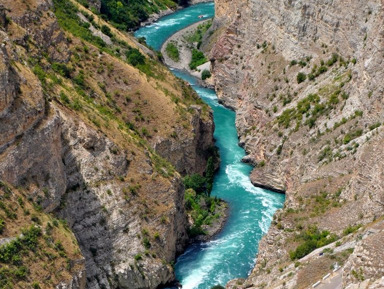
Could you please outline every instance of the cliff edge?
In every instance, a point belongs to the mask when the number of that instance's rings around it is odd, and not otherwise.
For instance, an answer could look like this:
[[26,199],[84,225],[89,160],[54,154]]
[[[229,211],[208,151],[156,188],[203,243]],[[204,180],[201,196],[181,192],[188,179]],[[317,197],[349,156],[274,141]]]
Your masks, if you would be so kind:
[[[302,258],[317,248],[321,248],[333,242],[343,244],[345,236],[361,230],[355,237],[360,239],[371,226],[382,224],[384,196],[382,189],[384,182],[382,165],[384,158],[381,148],[384,135],[383,124],[383,82],[384,18],[382,1],[318,1],[314,0],[298,1],[228,1],[216,0],[216,16],[212,29],[210,41],[202,48],[210,51],[217,94],[224,104],[236,110],[237,115],[236,122],[240,139],[248,154],[245,160],[256,165],[250,177],[255,185],[286,192],[285,208],[277,213],[268,234],[261,240],[256,268],[245,282],[244,288],[306,288],[328,273],[337,260],[342,266],[342,276],[343,288],[354,288],[364,282],[365,286],[373,288],[383,274],[383,263],[373,254],[374,248],[367,246],[364,259],[359,253],[343,252],[344,257],[339,259],[333,247],[332,253],[319,260]],[[380,233],[371,238],[380,243]]]

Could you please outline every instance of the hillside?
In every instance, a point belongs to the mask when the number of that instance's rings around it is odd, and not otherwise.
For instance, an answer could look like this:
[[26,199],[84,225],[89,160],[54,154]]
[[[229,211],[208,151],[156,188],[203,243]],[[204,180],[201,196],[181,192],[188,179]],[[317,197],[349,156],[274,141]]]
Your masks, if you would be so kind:
[[[25,197],[30,205],[40,209],[35,213],[42,223],[19,217],[22,223],[17,230],[9,231],[9,220],[5,219],[6,230],[1,234],[1,242],[19,236],[22,228],[37,228],[37,237],[46,238],[45,227],[58,217],[69,226],[53,228],[53,235],[59,229],[64,232],[62,243],[67,254],[52,267],[46,257],[37,251],[37,257],[27,254],[29,261],[44,269],[29,272],[27,277],[22,276],[8,280],[10,288],[154,288],[174,279],[172,264],[177,253],[182,251],[188,239],[187,230],[189,226],[184,207],[184,188],[181,176],[205,172],[208,160],[214,150],[212,113],[187,84],[176,78],[160,63],[156,54],[124,31],[118,30],[97,13],[98,1],[81,2],[58,0],[4,0],[0,11],[0,91],[0,179]],[[60,250],[47,244],[46,254],[60,254]],[[12,198],[11,205],[21,217],[21,210]],[[80,259],[78,267],[70,265]],[[78,241],[72,243],[73,238],[71,230]],[[54,267],[69,264],[64,268]],[[7,263],[0,260],[2,266]]]
[[[384,195],[382,189],[384,184],[383,167],[384,155],[381,148],[384,136],[383,123],[383,80],[384,18],[382,1],[335,1],[327,2],[314,0],[298,1],[232,1],[216,0],[216,17],[210,32],[212,38],[201,47],[209,53],[213,66],[216,92],[224,104],[236,110],[240,141],[249,155],[243,160],[256,165],[250,178],[255,185],[287,193],[284,209],[277,213],[267,236],[261,240],[257,264],[251,275],[244,283],[244,288],[306,288],[328,273],[337,260],[342,266],[343,286],[364,284],[370,288],[378,288],[384,270],[379,248],[367,244],[382,244]],[[311,251],[333,242],[329,255],[322,257],[305,258]],[[354,252],[347,246],[340,250],[335,247],[349,242],[346,237],[355,238]],[[371,231],[378,232],[368,238]]]

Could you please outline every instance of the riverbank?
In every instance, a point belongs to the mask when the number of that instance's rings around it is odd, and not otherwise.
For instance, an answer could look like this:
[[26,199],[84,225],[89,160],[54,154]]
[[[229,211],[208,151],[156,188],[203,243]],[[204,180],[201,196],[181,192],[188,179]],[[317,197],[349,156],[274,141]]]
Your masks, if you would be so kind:
[[228,203],[223,200],[220,200],[220,204],[216,207],[215,213],[218,217],[212,220],[212,223],[209,225],[203,225],[202,228],[205,233],[204,235],[199,235],[195,237],[190,240],[190,243],[201,242],[207,242],[209,241],[223,230],[224,227],[229,216],[229,207]]
[[[206,70],[210,71],[211,67],[211,63],[209,61],[197,67],[197,70],[190,70],[189,64],[192,58],[192,54],[191,49],[195,48],[193,44],[189,43],[185,38],[185,36],[193,33],[197,30],[198,26],[207,22],[212,19],[204,19],[181,30],[177,32],[167,39],[163,44],[161,48],[161,52],[163,56],[165,64],[171,68],[180,70],[185,71],[190,74],[199,79],[200,84],[206,87],[213,88],[214,80],[212,76],[204,81],[202,79],[202,71]],[[169,57],[166,51],[166,48],[169,43],[174,43],[178,49],[179,53],[179,61],[175,61]]]
[[[212,19],[205,19],[195,23],[175,33],[165,41],[161,48],[161,52],[163,56],[164,62],[168,67],[184,71],[198,79],[199,84],[205,87],[213,87],[213,82],[212,77],[204,82],[201,78],[202,71],[206,70],[210,71],[210,62],[206,62],[198,67],[198,71],[190,69],[189,64],[192,58],[192,54],[191,52],[193,45],[186,40],[185,37],[195,32],[200,24],[204,24]],[[213,219],[211,224],[207,225],[202,225],[202,230],[206,233],[191,238],[190,243],[201,242],[206,242],[210,240],[215,236],[222,231],[228,218],[229,212],[229,207],[228,203],[221,199],[219,204],[215,210],[214,215],[219,216]],[[169,57],[166,51],[166,47],[170,42],[174,43],[179,48],[179,61],[176,62]],[[192,228],[193,222],[189,215],[189,222]],[[212,1],[204,1],[208,3]]]
[[[238,146],[238,136],[235,125],[235,113],[219,104],[215,91],[200,86],[196,78],[188,73],[188,61],[182,70],[177,69],[173,70],[174,74],[188,82],[203,100],[212,107],[215,124],[215,134],[216,144],[220,151],[221,165],[215,177],[211,196],[223,199],[230,204],[230,213],[228,209],[224,225],[216,224],[218,234],[209,242],[196,242],[190,245],[184,253],[178,257],[175,266],[176,277],[184,288],[193,288],[206,289],[219,284],[223,285],[232,279],[241,277],[245,278],[253,267],[258,249],[257,245],[263,234],[267,232],[273,215],[277,209],[282,207],[284,196],[256,188],[251,184],[249,177],[252,167],[239,161],[245,156],[244,150]],[[200,15],[208,15],[213,18],[214,5],[195,5],[196,8],[191,7],[182,12],[175,13],[173,17],[166,17],[154,25],[146,27],[136,33],[136,37],[145,37],[148,44],[159,51],[163,43],[180,30],[184,29],[198,20]],[[198,204],[201,209],[196,206],[197,210],[202,212],[201,216],[195,214],[195,221],[201,223],[205,216],[205,211],[212,206],[204,205],[199,200],[192,205]]]

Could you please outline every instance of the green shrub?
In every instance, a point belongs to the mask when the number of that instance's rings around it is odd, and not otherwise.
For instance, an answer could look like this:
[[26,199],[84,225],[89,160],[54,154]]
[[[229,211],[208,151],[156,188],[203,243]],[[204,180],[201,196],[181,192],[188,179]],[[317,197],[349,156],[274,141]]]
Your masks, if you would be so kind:
[[65,65],[67,64],[62,63],[58,63],[56,62],[51,65],[53,66],[51,66],[54,71],[58,73],[62,76],[68,78],[70,78],[70,75],[72,70]]
[[134,48],[129,48],[126,52],[127,62],[130,64],[134,66],[139,66],[137,65],[145,64],[145,58],[138,49]]
[[323,65],[319,67],[317,74],[317,76],[324,73],[328,71],[327,67]]
[[28,229],[22,230],[23,236],[16,239],[5,245],[0,248],[0,262],[5,263],[11,263],[17,265],[22,263],[21,256],[23,254],[27,254],[28,250],[32,251],[36,249],[38,245],[38,239],[42,233],[41,229],[37,227],[32,226]]
[[334,53],[333,53],[332,57],[327,61],[327,64],[329,67],[334,65],[338,60],[339,58],[338,54]]
[[81,88],[85,88],[86,86],[85,82],[85,78],[84,71],[82,70],[80,70],[78,74],[78,75],[73,78],[74,83],[81,87]]
[[135,261],[143,260],[142,259],[142,255],[139,253],[140,254],[136,254],[134,257]]
[[363,134],[363,130],[362,129],[358,129],[356,130],[346,134],[344,137],[343,142],[345,144],[347,144],[354,139],[361,136]]
[[173,42],[169,42],[166,47],[166,52],[167,54],[173,61],[178,62],[180,59],[179,51],[177,46]]
[[62,91],[60,93],[60,98],[64,103],[69,104],[70,102],[70,101],[67,95]]
[[318,160],[319,162],[327,158],[330,159],[332,159],[332,149],[328,146],[324,148],[320,153],[318,157]]
[[35,74],[42,83],[45,84],[46,82],[47,75],[46,74],[42,67],[38,64],[36,64],[33,69],[34,74]]
[[279,125],[283,125],[286,129],[287,128],[290,126],[290,123],[294,118],[296,114],[294,113],[296,112],[295,109],[286,109],[277,119]]
[[373,130],[381,126],[381,123],[379,122],[376,123],[370,126],[369,127],[370,130]]
[[211,72],[208,70],[204,70],[202,73],[202,80],[204,80],[211,77]]
[[143,246],[147,249],[149,249],[151,246],[151,244],[148,238],[146,237],[144,237],[143,240]]
[[312,81],[315,80],[316,76],[312,73],[311,73],[309,74],[308,75],[308,79]]
[[108,26],[104,25],[102,25],[101,28],[101,32],[110,37],[113,37],[114,36],[111,30]]
[[5,228],[5,222],[1,217],[0,220],[0,234],[3,233],[3,232]]
[[301,72],[299,74],[298,72],[297,79],[298,84],[299,84],[305,81],[307,77],[306,74],[305,74]]
[[206,188],[206,178],[203,177],[198,174],[194,174],[190,176],[186,176],[184,179],[184,184],[186,189],[192,189],[197,193],[201,193],[205,192]]
[[307,255],[311,252],[317,248],[317,242],[314,240],[309,240],[305,242],[297,247],[295,251],[291,251],[290,254],[291,261],[292,260],[299,259]]
[[356,231],[361,227],[360,223],[359,225],[353,226],[349,225],[343,232],[344,237],[345,236],[355,232]]
[[194,70],[199,66],[207,62],[207,60],[202,52],[196,49],[193,49],[192,52],[192,58],[190,63],[189,66],[191,70]]
[[100,11],[104,19],[109,20],[118,28],[124,30],[132,29],[139,26],[140,22],[147,20],[149,15],[152,14],[157,13],[161,10],[167,9],[167,7],[172,8],[176,8],[178,1],[174,0],[158,0],[154,1],[140,0],[131,1],[123,0],[125,1],[111,0],[101,0],[101,7]]
[[304,242],[298,246],[295,250],[290,252],[290,256],[291,260],[299,259],[307,255],[316,249],[324,246],[333,242],[339,238],[334,234],[332,234],[328,231],[321,231],[315,226],[311,226],[305,231],[301,233],[298,237],[299,241],[300,240]]

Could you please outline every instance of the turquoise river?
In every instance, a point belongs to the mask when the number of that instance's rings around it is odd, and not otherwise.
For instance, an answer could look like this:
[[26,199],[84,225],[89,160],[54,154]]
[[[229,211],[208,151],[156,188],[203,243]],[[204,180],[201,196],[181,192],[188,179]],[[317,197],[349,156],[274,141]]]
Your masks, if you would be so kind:
[[[216,144],[219,148],[222,162],[219,170],[215,177],[212,195],[220,197],[229,203],[230,209],[230,214],[224,229],[212,240],[206,243],[191,245],[177,260],[175,267],[176,277],[185,289],[209,289],[213,286],[220,284],[225,286],[226,282],[235,278],[244,278],[249,274],[255,263],[260,239],[267,232],[274,213],[277,209],[282,207],[284,200],[284,195],[254,187],[250,181],[249,175],[253,167],[241,162],[246,152],[238,144],[238,137],[235,125],[235,113],[219,104],[215,91],[199,86],[195,78],[184,72],[173,70],[175,75],[189,82],[204,101],[211,106],[214,115]],[[159,50],[164,41],[176,32],[200,20],[198,16],[203,14],[206,18],[214,16],[214,3],[203,3],[183,9],[162,18],[158,22],[140,29],[135,33],[135,37],[145,37],[148,44],[157,50]]]

